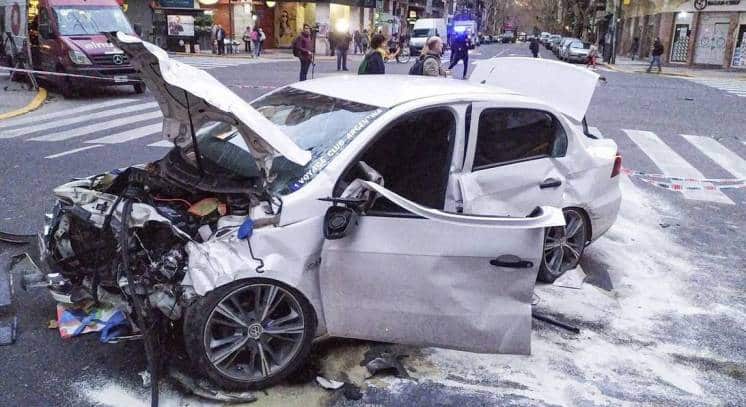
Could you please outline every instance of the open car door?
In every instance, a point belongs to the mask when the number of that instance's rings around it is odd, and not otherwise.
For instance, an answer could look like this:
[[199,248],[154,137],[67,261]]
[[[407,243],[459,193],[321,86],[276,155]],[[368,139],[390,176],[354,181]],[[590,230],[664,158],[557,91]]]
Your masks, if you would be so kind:
[[335,336],[417,345],[430,345],[478,352],[524,354],[530,354],[531,302],[541,255],[545,228],[565,224],[561,211],[555,208],[541,208],[525,218],[473,216],[448,213],[424,207],[406,199],[376,184],[363,181],[364,186],[408,211],[412,216],[380,216],[361,214],[343,237],[335,240],[324,240],[320,278],[323,307],[328,333]]

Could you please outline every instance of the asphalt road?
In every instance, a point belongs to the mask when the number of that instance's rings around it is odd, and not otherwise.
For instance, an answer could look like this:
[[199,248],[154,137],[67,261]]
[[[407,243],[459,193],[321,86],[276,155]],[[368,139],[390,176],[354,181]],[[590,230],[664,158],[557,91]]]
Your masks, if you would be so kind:
[[[580,337],[536,322],[532,357],[507,357],[438,350],[405,348],[415,381],[396,379],[368,380],[363,401],[354,402],[303,383],[283,385],[259,394],[263,404],[280,405],[326,403],[340,405],[359,405],[363,402],[390,405],[478,405],[510,403],[529,405],[615,405],[629,403],[668,405],[746,405],[746,298],[746,268],[746,188],[703,191],[699,199],[624,176],[625,200],[619,222],[609,234],[587,249],[583,266],[587,274],[609,280],[615,289],[610,293],[586,284],[582,290],[539,286],[540,305],[559,313],[583,329]],[[34,234],[41,226],[44,212],[51,207],[51,188],[72,178],[162,157],[167,149],[150,145],[159,141],[157,135],[144,135],[141,129],[158,124],[149,95],[136,96],[127,88],[116,88],[65,101],[59,95],[15,126],[0,122],[2,231]],[[746,116],[746,99],[684,78],[602,71],[608,82],[597,90],[587,116],[589,124],[619,145],[626,169],[691,178],[746,179],[746,133],[742,118]],[[136,373],[146,368],[140,343],[102,345],[92,336],[63,341],[46,323],[55,316],[54,303],[44,292],[18,292],[19,338],[15,345],[0,348],[0,405],[129,405],[142,402],[147,395]],[[294,60],[211,67],[210,72],[247,101],[296,79],[298,65]],[[362,384],[360,361],[370,344],[356,341],[330,341],[315,348],[313,365],[329,376],[343,373]],[[481,46],[470,58],[528,55],[527,44]],[[69,121],[65,113],[46,127],[45,116],[71,110],[87,121]],[[333,61],[319,61],[315,76],[337,75]],[[166,391],[166,400],[172,404],[195,403],[174,389]],[[409,64],[387,64],[387,72],[406,74]],[[21,249],[0,245],[2,260]],[[112,109],[130,109],[115,117],[105,116]],[[352,57],[350,69],[355,70],[360,57]],[[706,183],[689,183],[690,187],[712,186]],[[101,130],[85,130],[85,126],[107,127]],[[117,126],[106,124],[123,117]],[[542,57],[553,57],[542,48]],[[454,68],[460,77],[462,66]]]

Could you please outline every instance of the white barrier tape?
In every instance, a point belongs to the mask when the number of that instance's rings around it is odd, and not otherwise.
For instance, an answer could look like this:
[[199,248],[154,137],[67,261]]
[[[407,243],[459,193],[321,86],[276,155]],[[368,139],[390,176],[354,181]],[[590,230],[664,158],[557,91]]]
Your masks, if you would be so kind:
[[104,77],[85,75],[74,74],[45,71],[33,70],[17,68],[5,67],[0,67],[0,70],[15,72],[28,73],[41,74],[47,76],[60,76],[77,78],[96,79],[96,80],[111,81],[116,83],[120,83],[139,82],[135,79],[118,80],[112,77]]
[[731,189],[739,189],[746,188],[746,182],[729,185],[687,185],[679,183],[670,183],[660,182],[648,179],[640,178],[641,181],[655,186],[661,188],[676,191],[691,191],[696,190],[713,191],[717,191]]
[[675,177],[662,174],[657,174],[631,170],[623,167],[622,171],[624,174],[647,178],[658,179],[691,183],[742,183],[746,182],[746,179],[740,179],[734,178],[726,179],[708,178],[698,179],[682,177]]

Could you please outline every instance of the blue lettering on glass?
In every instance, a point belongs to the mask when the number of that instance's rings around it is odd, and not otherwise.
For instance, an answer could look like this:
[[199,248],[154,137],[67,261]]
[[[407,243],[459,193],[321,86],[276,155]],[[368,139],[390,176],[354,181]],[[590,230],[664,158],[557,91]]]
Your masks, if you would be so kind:
[[294,192],[302,187],[324,169],[329,162],[361,131],[370,124],[370,122],[382,114],[385,111],[382,109],[377,109],[366,116],[361,120],[340,139],[321,156],[314,160],[309,169],[295,182],[289,188]]

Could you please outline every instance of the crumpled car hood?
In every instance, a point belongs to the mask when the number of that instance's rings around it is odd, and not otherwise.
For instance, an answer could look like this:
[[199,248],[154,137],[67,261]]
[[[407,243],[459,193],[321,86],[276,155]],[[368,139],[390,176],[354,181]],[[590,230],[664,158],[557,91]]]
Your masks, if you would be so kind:
[[164,50],[150,43],[133,36],[119,32],[106,34],[110,41],[126,53],[132,65],[138,70],[143,81],[151,91],[158,102],[164,116],[163,137],[183,148],[192,144],[191,125],[197,131],[204,123],[212,121],[223,121],[236,127],[242,136],[259,166],[270,172],[272,157],[280,155],[297,164],[304,165],[311,159],[311,154],[297,146],[293,140],[241,98],[212,76],[201,70],[170,58]]
[[553,60],[521,57],[497,57],[486,60],[479,61],[468,81],[475,83],[489,84],[514,91],[523,95],[537,99],[553,107],[578,121],[582,120],[585,115],[598,82],[600,75],[588,69]]

